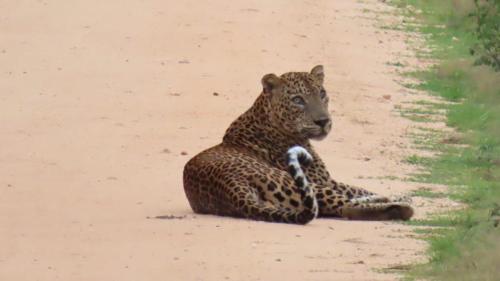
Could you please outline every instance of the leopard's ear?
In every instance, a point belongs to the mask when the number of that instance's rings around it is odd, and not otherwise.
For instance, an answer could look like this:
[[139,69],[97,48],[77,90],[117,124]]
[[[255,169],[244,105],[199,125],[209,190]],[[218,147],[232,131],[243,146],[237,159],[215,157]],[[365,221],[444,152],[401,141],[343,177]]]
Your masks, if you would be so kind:
[[282,83],[281,79],[276,75],[271,73],[272,74],[267,74],[263,76],[262,80],[261,80],[263,88],[263,92],[267,94],[271,94],[274,91],[280,88]]
[[324,79],[324,69],[322,65],[317,65],[311,70],[310,74],[314,76],[316,79],[322,83],[323,83]]

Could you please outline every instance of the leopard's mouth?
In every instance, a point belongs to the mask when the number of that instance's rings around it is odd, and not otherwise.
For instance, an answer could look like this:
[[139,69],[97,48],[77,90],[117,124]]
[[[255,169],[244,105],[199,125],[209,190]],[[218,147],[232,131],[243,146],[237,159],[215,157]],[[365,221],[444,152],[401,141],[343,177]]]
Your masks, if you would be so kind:
[[328,134],[328,132],[324,132],[320,134],[315,136],[311,137],[311,139],[316,140],[323,140]]
[[329,134],[331,126],[326,127],[312,126],[310,127],[306,127],[302,129],[302,136],[303,134],[306,138],[316,140],[322,140]]

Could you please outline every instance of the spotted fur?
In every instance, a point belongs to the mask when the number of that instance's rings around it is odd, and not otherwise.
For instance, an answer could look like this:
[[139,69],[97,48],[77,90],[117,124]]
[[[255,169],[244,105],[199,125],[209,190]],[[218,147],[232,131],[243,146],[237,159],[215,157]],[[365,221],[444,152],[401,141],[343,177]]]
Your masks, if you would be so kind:
[[413,210],[408,203],[394,201],[361,188],[340,183],[332,179],[321,159],[310,144],[310,139],[322,139],[328,135],[332,124],[328,108],[328,97],[323,85],[324,75],[322,66],[316,66],[309,72],[291,72],[278,76],[269,73],[262,78],[263,91],[250,109],[237,118],[226,131],[222,143],[206,150],[195,156],[185,165],[183,178],[185,192],[192,209],[197,213],[239,217],[275,222],[306,224],[318,216],[328,216],[362,220],[372,220],[409,219],[413,214]]

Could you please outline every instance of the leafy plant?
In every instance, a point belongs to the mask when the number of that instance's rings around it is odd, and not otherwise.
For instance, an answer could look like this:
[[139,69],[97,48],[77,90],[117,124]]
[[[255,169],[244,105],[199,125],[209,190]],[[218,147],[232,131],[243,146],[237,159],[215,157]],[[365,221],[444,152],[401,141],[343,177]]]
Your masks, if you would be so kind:
[[479,65],[480,64],[488,65],[492,67],[497,71],[500,71],[500,0],[474,0],[476,10],[469,15],[475,19],[477,24],[475,33],[476,33],[478,40],[477,44],[470,49],[472,55],[478,55],[478,58],[475,63]]

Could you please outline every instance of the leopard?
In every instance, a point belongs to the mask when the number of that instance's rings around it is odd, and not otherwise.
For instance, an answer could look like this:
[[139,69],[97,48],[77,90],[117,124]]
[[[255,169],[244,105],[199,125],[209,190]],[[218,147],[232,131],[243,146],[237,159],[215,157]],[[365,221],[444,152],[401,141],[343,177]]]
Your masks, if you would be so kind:
[[183,183],[185,194],[194,213],[233,217],[261,221],[304,225],[319,217],[327,217],[351,220],[408,220],[415,214],[410,202],[379,195],[366,189],[334,180],[330,175],[323,161],[311,144],[311,140],[323,140],[331,130],[333,121],[329,109],[329,96],[324,86],[325,76],[323,65],[317,65],[309,72],[288,72],[279,76],[273,73],[264,75],[261,80],[262,91],[251,107],[232,122],[222,138],[222,142],[197,154],[185,164],[183,172]]

